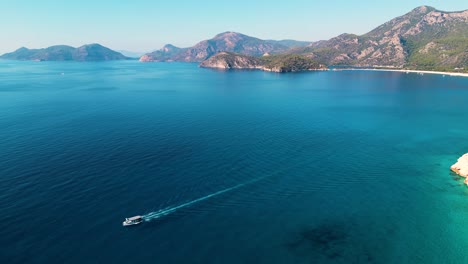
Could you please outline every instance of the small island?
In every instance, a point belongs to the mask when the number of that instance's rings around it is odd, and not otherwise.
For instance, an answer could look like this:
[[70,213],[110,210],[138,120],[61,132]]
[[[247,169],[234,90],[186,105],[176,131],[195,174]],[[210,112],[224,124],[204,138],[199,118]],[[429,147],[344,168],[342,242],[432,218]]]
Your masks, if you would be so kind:
[[225,69],[256,69],[273,72],[283,73],[288,72],[311,71],[329,70],[326,66],[318,63],[311,59],[302,55],[266,55],[262,57],[256,57],[234,53],[228,52],[221,52],[200,63],[200,67],[206,68]]
[[468,185],[468,153],[466,154],[465,154],[461,157],[458,160],[455,164],[451,166],[451,170],[461,176],[466,178],[464,182]]

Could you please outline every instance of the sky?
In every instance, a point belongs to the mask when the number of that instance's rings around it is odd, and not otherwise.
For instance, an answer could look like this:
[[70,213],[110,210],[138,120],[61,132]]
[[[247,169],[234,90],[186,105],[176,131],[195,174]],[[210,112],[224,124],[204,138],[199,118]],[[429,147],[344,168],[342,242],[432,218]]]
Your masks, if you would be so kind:
[[59,44],[75,46],[92,43],[99,43],[112,49],[145,52],[156,50],[168,43],[181,47],[191,46],[202,40],[211,38],[216,34],[227,31],[234,31],[264,39],[291,39],[313,41],[330,38],[343,33],[363,34],[391,19],[404,14],[421,5],[428,5],[444,11],[458,11],[468,9],[468,2],[464,0],[389,0],[385,1],[375,0],[352,1],[348,0],[290,0],[286,1],[246,0],[225,1],[217,0],[68,0],[0,0],[0,54],[13,51],[20,47],[41,48]]

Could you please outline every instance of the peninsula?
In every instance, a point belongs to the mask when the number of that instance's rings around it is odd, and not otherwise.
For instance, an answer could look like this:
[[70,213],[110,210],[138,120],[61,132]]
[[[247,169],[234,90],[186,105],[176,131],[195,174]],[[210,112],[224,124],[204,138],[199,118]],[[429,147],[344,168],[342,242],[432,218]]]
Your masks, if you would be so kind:
[[200,67],[222,69],[257,69],[265,71],[276,72],[280,73],[287,72],[309,71],[322,70],[327,70],[328,68],[324,65],[320,64],[309,58],[299,55],[268,55],[261,57],[256,57],[234,53],[226,52],[221,52],[200,63]]

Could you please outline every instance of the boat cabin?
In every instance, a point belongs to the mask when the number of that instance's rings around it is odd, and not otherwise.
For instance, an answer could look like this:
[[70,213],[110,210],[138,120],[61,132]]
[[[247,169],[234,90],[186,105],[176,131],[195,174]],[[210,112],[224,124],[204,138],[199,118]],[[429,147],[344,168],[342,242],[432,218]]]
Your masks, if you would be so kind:
[[140,216],[133,216],[135,217],[125,218],[125,221],[123,223],[124,226],[131,225],[135,225],[143,222],[143,218]]

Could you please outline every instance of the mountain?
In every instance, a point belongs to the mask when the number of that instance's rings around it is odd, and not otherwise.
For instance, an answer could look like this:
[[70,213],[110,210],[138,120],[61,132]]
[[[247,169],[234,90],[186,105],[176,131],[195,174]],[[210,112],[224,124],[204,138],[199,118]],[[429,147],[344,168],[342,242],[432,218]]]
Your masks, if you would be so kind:
[[299,55],[276,55],[259,57],[227,52],[221,52],[200,63],[200,67],[222,69],[258,69],[266,71],[279,72],[292,72],[316,70],[323,70],[328,69],[323,65],[321,65],[309,58]]
[[161,49],[144,55],[140,57],[140,61],[147,62],[167,62],[179,60],[180,55],[187,50],[189,49],[185,48],[180,48],[170,44],[168,44],[161,48]]
[[28,49],[23,47],[13,52],[2,55],[0,59],[21,60],[53,61],[97,61],[120,60],[130,59],[117,52],[98,44],[89,44],[76,48],[70,46],[62,45],[53,46],[42,49]]
[[220,52],[232,52],[252,56],[261,56],[265,54],[275,54],[284,52],[288,50],[288,46],[273,42],[252,37],[234,32],[225,32],[215,36],[214,38],[202,41],[192,47],[183,49],[172,46],[166,50],[167,45],[162,49],[145,55],[140,58],[140,61],[172,61],[195,62],[200,62]]
[[453,70],[457,68],[466,68],[468,64],[468,10],[457,12],[444,12],[428,6],[421,6],[404,15],[391,20],[369,32],[363,35],[343,34],[329,40],[313,43],[306,47],[293,49],[290,53],[301,54],[328,65],[347,65],[367,67],[375,67],[379,66],[386,67],[432,70]]
[[267,40],[267,42],[278,44],[288,47],[288,48],[303,47],[310,45],[313,42],[305,41],[300,41],[294,40],[287,39],[283,40]]

